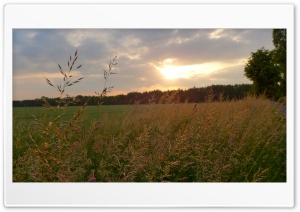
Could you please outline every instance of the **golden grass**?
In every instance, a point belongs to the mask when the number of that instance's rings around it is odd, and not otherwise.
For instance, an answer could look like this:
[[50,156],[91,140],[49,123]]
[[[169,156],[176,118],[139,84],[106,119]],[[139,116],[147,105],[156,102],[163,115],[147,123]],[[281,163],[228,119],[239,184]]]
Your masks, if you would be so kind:
[[[126,116],[102,115],[96,119],[87,119],[82,121],[90,121],[87,127],[82,127],[79,121],[70,134],[60,130],[57,134],[55,129],[47,136],[40,134],[35,124],[19,125],[14,126],[14,140],[28,138],[14,147],[14,152],[25,151],[18,158],[14,158],[14,171],[13,178],[15,182],[26,181],[37,182],[57,182],[61,181],[70,182],[80,182],[85,181],[94,169],[94,178],[99,182],[286,182],[286,119],[280,112],[280,107],[267,99],[249,97],[240,101],[215,102],[196,104],[189,104],[137,105],[130,110]],[[32,140],[22,133],[32,133]]]

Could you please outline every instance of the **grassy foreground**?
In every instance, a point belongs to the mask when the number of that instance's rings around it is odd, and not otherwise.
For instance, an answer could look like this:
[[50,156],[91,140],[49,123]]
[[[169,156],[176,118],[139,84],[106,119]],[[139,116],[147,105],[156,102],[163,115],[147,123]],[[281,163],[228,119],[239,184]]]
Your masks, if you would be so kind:
[[[22,109],[14,108],[13,125],[13,182],[86,182],[92,170],[95,171],[96,182],[286,182],[286,119],[280,112],[281,108],[270,101],[262,98],[258,99],[249,97],[243,100],[194,104],[181,104],[118,106],[101,107],[99,114],[96,107],[78,108],[69,107],[63,118],[53,121],[57,115],[54,111],[50,113],[31,108]],[[36,118],[28,116],[31,112]]]

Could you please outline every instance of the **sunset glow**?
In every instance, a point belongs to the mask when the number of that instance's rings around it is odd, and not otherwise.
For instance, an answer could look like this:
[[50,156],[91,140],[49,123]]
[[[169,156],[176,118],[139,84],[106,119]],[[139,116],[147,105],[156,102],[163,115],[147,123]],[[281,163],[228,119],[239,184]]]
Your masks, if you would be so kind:
[[205,63],[201,64],[187,65],[176,65],[172,63],[176,60],[174,59],[169,58],[165,60],[160,64],[164,64],[161,67],[157,66],[155,66],[157,70],[158,70],[162,73],[165,78],[171,80],[180,78],[184,78],[188,79],[194,76],[205,75],[206,75],[214,71],[215,71],[219,70],[228,66],[228,64],[215,62]]
[[[244,75],[244,66],[251,53],[262,47],[272,50],[274,46],[272,42],[272,29],[134,29],[13,29],[13,86],[14,92],[13,99],[17,100],[38,98],[45,96],[54,98],[61,95],[44,81],[46,77],[55,85],[64,83],[58,64],[60,64],[64,72],[68,71],[68,63],[70,56],[74,57],[74,53],[78,50],[78,59],[71,73],[74,79],[84,76],[84,79],[75,85],[67,87],[65,94],[72,96],[85,94],[94,95],[95,91],[101,91],[105,82],[103,71],[109,69],[108,64],[116,56],[116,64],[113,68],[114,75],[110,76],[106,86],[114,86],[113,92],[108,95],[125,94],[129,92],[139,91],[140,92],[154,90],[187,89],[191,87],[201,87],[216,84],[238,84],[251,82]],[[76,69],[81,64],[82,68]]]

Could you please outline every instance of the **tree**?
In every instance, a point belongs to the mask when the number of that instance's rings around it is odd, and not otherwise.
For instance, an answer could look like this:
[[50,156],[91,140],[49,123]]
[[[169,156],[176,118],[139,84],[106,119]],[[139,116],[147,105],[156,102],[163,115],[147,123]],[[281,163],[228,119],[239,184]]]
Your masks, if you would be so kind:
[[275,61],[281,68],[281,77],[280,88],[282,95],[282,96],[286,96],[286,29],[274,29],[273,32],[273,43],[275,47],[274,53],[274,57]]
[[274,62],[274,52],[261,48],[255,52],[251,52],[251,56],[248,60],[244,69],[245,75],[248,78],[253,82],[254,88],[254,92],[258,95],[263,93],[269,98],[273,98],[277,99],[280,95],[278,92],[279,90],[279,83],[281,79],[280,73],[281,75],[281,69],[279,65]]

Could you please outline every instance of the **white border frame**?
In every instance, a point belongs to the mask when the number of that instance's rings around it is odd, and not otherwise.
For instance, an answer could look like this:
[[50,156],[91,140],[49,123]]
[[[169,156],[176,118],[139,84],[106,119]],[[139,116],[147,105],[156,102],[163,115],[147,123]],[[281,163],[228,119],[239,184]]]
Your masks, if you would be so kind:
[[[294,203],[294,60],[294,6],[289,4],[198,4],[191,4],[60,4],[7,4],[4,9],[4,104],[6,125],[4,125],[4,178],[4,204],[8,207],[31,207],[35,206],[72,207],[139,207],[143,206],[160,207],[230,207],[234,206],[267,207],[292,207]],[[85,183],[12,183],[12,37],[13,28],[287,28],[287,94],[287,183],[150,183],[95,183],[91,184]],[[73,21],[80,13],[80,18]]]

